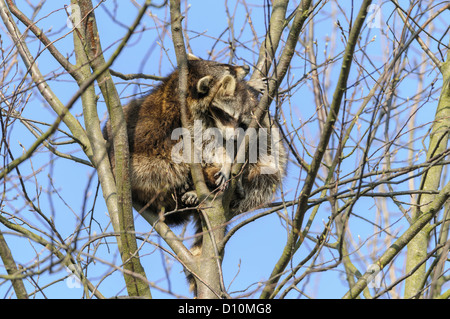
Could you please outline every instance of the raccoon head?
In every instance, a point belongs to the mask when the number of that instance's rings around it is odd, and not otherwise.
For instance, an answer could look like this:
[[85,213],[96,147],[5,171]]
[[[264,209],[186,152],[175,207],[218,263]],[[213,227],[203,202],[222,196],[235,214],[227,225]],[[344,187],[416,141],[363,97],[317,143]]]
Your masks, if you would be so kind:
[[188,61],[189,69],[190,73],[196,73],[201,76],[210,76],[219,81],[224,75],[229,74],[234,77],[239,81],[243,80],[246,77],[250,70],[250,67],[247,65],[233,65],[221,63],[214,61],[207,60],[203,60],[192,55],[188,55]]
[[226,75],[219,81],[220,85],[208,109],[209,115],[213,120],[214,126],[218,128],[224,137],[236,139],[239,133],[243,133],[247,129],[248,125],[251,121],[253,107],[256,107],[257,99],[252,96],[253,93],[245,83],[236,80],[234,76],[230,75]]
[[[235,102],[241,97],[235,95],[238,85],[245,83],[243,80],[250,70],[249,66],[236,66],[190,57],[188,61],[188,65],[189,73],[188,77],[189,97],[188,95],[190,109],[195,119],[200,120],[204,120],[210,110],[210,106],[217,106],[217,112],[223,111],[232,117],[236,117],[240,112],[236,109],[244,104]],[[211,127],[210,121],[207,121],[206,126]],[[218,123],[220,128],[222,123]],[[220,118],[219,114],[216,114]]]

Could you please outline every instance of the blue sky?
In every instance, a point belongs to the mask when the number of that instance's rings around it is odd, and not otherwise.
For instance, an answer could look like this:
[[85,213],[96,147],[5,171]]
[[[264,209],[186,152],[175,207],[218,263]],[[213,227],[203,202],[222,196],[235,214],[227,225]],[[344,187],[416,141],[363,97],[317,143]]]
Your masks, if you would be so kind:
[[[41,148],[30,161],[20,166],[23,175],[29,175],[27,186],[43,210],[54,219],[63,236],[70,237],[75,225],[79,225],[83,200],[92,168],[56,157]],[[267,279],[286,242],[287,234],[284,223],[275,213],[255,221],[239,230],[228,243],[223,264],[225,283],[237,295],[254,290],[259,283]],[[123,53],[115,62],[112,69],[124,73],[169,74],[176,63],[170,36],[162,32],[162,23],[168,16],[167,9],[152,9],[153,17],[147,16]],[[228,25],[224,2],[220,1],[191,0],[185,19],[190,46],[194,54],[202,58],[209,58],[211,48]],[[182,267],[169,256],[147,243],[141,251],[142,261],[149,280],[163,288],[185,296],[190,296]],[[107,1],[95,11],[105,56],[113,50],[137,13],[137,9],[128,1]],[[302,132],[311,148],[317,143],[318,133],[317,123],[308,124],[308,120],[316,113],[310,83],[301,83],[283,106],[295,126],[302,122]],[[65,26],[67,17],[61,6],[69,1],[47,1],[38,16],[43,19],[37,24],[45,31],[52,27],[57,48],[74,63],[72,34],[60,38],[71,30]],[[342,42],[328,43],[326,38],[342,36],[337,30],[333,15],[323,13],[337,11],[336,16],[345,30],[347,24],[346,19],[336,6],[328,4],[325,10],[318,13],[315,34],[319,63],[323,62],[331,51],[337,58],[343,48]],[[340,298],[348,290],[342,266],[330,271],[313,274],[305,283],[299,286],[308,296],[318,298]],[[240,2],[234,17],[234,34],[240,44],[232,63],[254,65],[259,47],[253,41],[252,30],[246,20],[246,14]],[[49,79],[50,86],[64,104],[77,89],[73,80],[66,74],[53,79],[53,74],[62,72],[48,52],[44,51],[38,59],[39,66]],[[375,68],[383,67],[383,53],[390,49],[383,40],[384,22],[391,19],[392,6],[388,3],[383,5],[383,14],[380,18],[381,28],[366,29],[365,37],[374,39],[366,48],[376,65],[364,64],[368,73],[376,74]],[[100,259],[90,266],[88,274],[95,283],[112,269],[108,263],[119,264],[120,260],[113,238],[107,237],[94,254]],[[92,233],[112,232],[101,192],[94,204],[97,181],[95,175],[87,191],[90,195],[84,213],[91,217],[89,210],[93,207]],[[7,238],[16,259],[22,264],[29,265],[36,261],[36,255],[47,257],[44,248],[11,234]],[[26,105],[23,116],[51,123],[55,115],[40,97],[34,94]],[[46,298],[80,298],[84,290],[72,286],[70,280],[57,283],[43,290]],[[128,83],[115,77],[122,103],[126,103],[135,94],[149,90],[151,81],[141,80]],[[261,42],[266,28],[265,12],[259,1],[247,1],[254,30]],[[99,290],[107,297],[126,294],[120,273],[116,272],[100,282]],[[9,137],[14,153],[20,155],[23,145],[26,149],[35,139],[17,122]],[[294,199],[299,193],[298,181],[306,176],[291,162],[283,189],[287,199]],[[375,236],[374,226],[355,217],[349,226],[362,243]],[[26,209],[22,201],[11,196],[5,207],[42,228],[42,222]],[[298,81],[309,69],[301,55],[295,57],[284,85]],[[218,41],[212,56],[223,62],[229,62],[228,47],[229,32]],[[376,205],[370,200],[357,202],[354,210],[370,219],[375,219]],[[320,233],[329,215],[329,206],[323,205],[314,221],[311,236]],[[56,265],[52,274],[45,273],[36,278],[42,287],[61,277],[67,271]],[[427,107],[419,110],[420,123],[427,123],[434,113],[436,101],[431,100]],[[325,68],[332,74],[328,98],[339,71],[340,59]],[[140,217],[136,215],[136,231],[145,238],[150,226]],[[307,240],[293,261],[298,262],[308,254],[313,244]],[[76,145],[60,146],[60,150],[84,158],[86,157]],[[332,263],[335,252],[326,249],[317,262]],[[415,88],[410,90],[406,80],[400,88],[402,98],[413,95]],[[107,113],[101,95],[99,101],[99,117],[104,120]],[[10,297],[11,293],[7,284],[0,285],[0,296]],[[34,40],[29,46],[34,54],[44,48]],[[167,298],[169,294],[152,289],[154,298]],[[72,111],[82,120],[81,104],[77,103]],[[415,48],[410,54],[411,64],[421,52]],[[361,157],[356,153],[349,162],[357,166]],[[428,83],[438,78],[437,72],[429,72]],[[233,15],[236,1],[228,1],[228,9]],[[153,233],[149,240],[159,244],[164,244]],[[364,255],[371,253],[371,247],[364,246],[360,251]],[[352,73],[348,85],[356,84],[356,73]],[[401,220],[396,231],[405,230],[406,222]],[[355,168],[350,165],[340,169],[350,174]],[[401,215],[394,207],[392,219],[400,219]],[[304,297],[293,291],[287,296],[293,298]],[[293,209],[289,207],[283,214],[291,216]],[[42,167],[35,181],[32,174]],[[349,14],[348,1],[342,10]],[[363,97],[367,92],[362,89],[357,98]],[[364,133],[363,125],[354,137]],[[362,271],[369,265],[357,264]],[[168,281],[164,270],[170,268]],[[368,88],[373,79],[366,77]],[[89,234],[83,230],[79,236],[84,237]],[[38,292],[35,297],[44,298],[43,294]],[[296,7],[291,3],[289,13]],[[306,161],[311,160],[304,151]],[[83,243],[86,238],[81,238],[78,243]],[[36,183],[44,187],[38,190]],[[258,292],[250,297],[260,296]]]

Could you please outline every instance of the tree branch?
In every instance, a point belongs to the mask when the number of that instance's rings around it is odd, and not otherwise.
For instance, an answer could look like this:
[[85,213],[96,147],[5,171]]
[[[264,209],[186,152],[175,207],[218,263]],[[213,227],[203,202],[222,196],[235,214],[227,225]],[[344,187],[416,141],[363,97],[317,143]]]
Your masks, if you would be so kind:
[[[137,273],[141,278],[146,278],[145,272],[140,262],[134,229],[134,221],[132,209],[128,141],[126,125],[120,100],[108,69],[112,62],[120,53],[136,28],[139,24],[147,8],[150,4],[150,0],[147,0],[138,13],[136,18],[118,47],[112,55],[108,63],[104,59],[97,28],[91,0],[77,0],[83,18],[78,30],[83,36],[82,42],[88,60],[94,72],[98,74],[97,80],[107,105],[112,129],[114,136],[113,140],[115,153],[115,163],[116,203],[108,205],[115,231],[120,234],[120,250],[125,270]],[[91,93],[91,98],[86,98],[84,107],[88,113],[84,115],[90,131],[89,135],[95,145],[97,153],[95,160],[99,168],[99,175],[102,174],[101,181],[105,187],[105,198],[108,203],[115,188],[111,184],[113,179],[106,163],[107,157],[105,142],[101,137],[100,127],[95,103]],[[129,295],[151,297],[150,289],[147,283],[135,276],[130,276],[125,273],[124,277]],[[81,51],[78,56],[82,56]]]
[[[225,230],[226,215],[222,203],[222,194],[220,194],[213,200],[209,199],[210,192],[205,182],[202,168],[200,164],[193,160],[190,163],[191,174],[198,197],[199,201],[204,204],[207,209],[202,209],[203,216],[202,221],[203,234],[202,243],[201,256],[198,256],[196,271],[199,277],[208,284],[207,286],[197,279],[197,297],[209,299],[220,297],[225,290],[221,273],[221,259],[220,254],[217,250],[217,242],[220,242],[224,236]],[[187,127],[187,106],[186,104],[188,71],[186,51],[183,36],[181,22],[183,18],[181,14],[179,0],[170,0],[170,7],[171,24],[172,32],[172,37],[176,55],[179,74],[179,94],[178,98],[181,106],[181,119],[183,127]],[[185,149],[192,149],[192,140],[183,139]]]
[[51,128],[47,137],[50,136],[59,124],[58,121],[63,121],[68,127],[72,133],[78,140],[87,155],[91,157],[92,153],[91,146],[83,128],[73,115],[68,111],[72,105],[69,103],[68,108],[64,106],[48,85],[35,62],[35,60],[30,53],[26,44],[6,5],[4,0],[0,0],[0,15],[9,33],[19,52],[26,67],[38,89],[41,94],[57,114],[59,118],[55,123],[54,127]]
[[7,3],[12,14],[22,22],[27,28],[27,29],[31,30],[38,40],[39,40],[43,43],[48,50],[58,62],[74,79],[79,81],[81,78],[81,74],[77,70],[77,68],[73,65],[58,51],[54,45],[53,46],[54,41],[51,41],[41,29],[37,27],[35,23],[29,19],[18,9],[13,0],[6,0]]
[[[450,184],[449,182],[427,207],[426,209],[414,222],[386,251],[374,264],[378,265],[382,269],[415,237],[436,215],[445,203],[450,197]],[[357,282],[343,297],[345,299],[356,298],[368,284],[368,281],[372,275],[372,271],[368,271],[363,276],[359,278]]]
[[[6,270],[8,274],[13,276],[20,272],[18,269],[14,259],[6,241],[1,231],[0,232],[0,256],[2,260]],[[11,279],[12,285],[18,299],[28,299],[28,295],[22,279]]]
[[[446,62],[442,64],[440,69],[443,77],[443,84],[441,93],[431,131],[427,156],[427,160],[446,150],[448,145],[450,124],[450,52]],[[406,271],[411,270],[420,260],[426,256],[429,237],[429,231],[425,228],[419,231],[416,237],[414,237],[408,245],[406,264]],[[405,299],[417,295],[422,288],[422,283],[425,283],[426,269],[424,264],[411,276],[406,279],[405,284]],[[420,190],[438,190],[441,183],[442,169],[441,165],[432,166],[422,177]],[[420,194],[417,200],[419,205],[412,217],[413,220],[421,216],[423,210],[428,210],[428,203],[432,202],[436,195],[428,194]]]

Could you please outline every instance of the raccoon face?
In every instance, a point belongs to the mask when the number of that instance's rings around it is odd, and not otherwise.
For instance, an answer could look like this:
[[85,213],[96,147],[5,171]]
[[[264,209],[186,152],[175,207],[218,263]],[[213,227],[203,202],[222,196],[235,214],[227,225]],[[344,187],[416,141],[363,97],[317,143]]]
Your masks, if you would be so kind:
[[247,97],[248,92],[244,84],[237,81],[235,77],[231,75],[225,75],[220,82],[221,85],[214,98],[209,108],[209,115],[213,120],[215,125],[221,132],[224,137],[236,139],[239,132],[238,129],[246,130],[248,122],[251,120],[250,111],[253,105],[248,105],[249,100]]
[[239,65],[231,65],[208,60],[203,60],[199,58],[192,55],[188,55],[188,61],[190,69],[199,72],[199,75],[203,74],[204,76],[208,75],[211,76],[217,80],[220,80],[224,75],[229,74],[234,77],[238,81],[243,80],[250,71],[250,67],[247,65],[237,66]]
[[233,70],[236,74],[236,78],[239,80],[243,80],[249,72],[250,71],[250,67],[247,65],[243,65],[241,66],[236,66],[232,67],[232,71],[231,69],[230,72],[231,74]]
[[246,65],[238,66],[220,63],[213,61],[203,60],[192,56],[188,56],[188,62],[190,85],[190,95],[193,101],[189,105],[195,119],[203,121],[204,129],[212,128],[216,128],[225,139],[236,139],[238,133],[246,129],[251,119],[251,111],[258,99],[254,94],[256,91],[249,86],[243,80],[250,70],[250,67]]

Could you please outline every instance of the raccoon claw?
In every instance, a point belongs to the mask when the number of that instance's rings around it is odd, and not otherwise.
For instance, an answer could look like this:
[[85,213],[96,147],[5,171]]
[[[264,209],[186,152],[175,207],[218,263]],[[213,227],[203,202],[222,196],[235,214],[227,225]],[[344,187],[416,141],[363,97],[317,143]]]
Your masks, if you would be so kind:
[[247,83],[248,85],[257,91],[262,94],[266,90],[268,82],[268,78],[266,77],[264,77],[259,79],[248,81]]
[[184,194],[181,199],[183,202],[184,203],[188,205],[192,205],[193,206],[198,204],[198,199],[197,195],[195,191],[189,191]]
[[224,188],[226,188],[226,184],[227,178],[225,174],[221,171],[219,171],[214,175],[216,178],[215,184],[219,187]]

